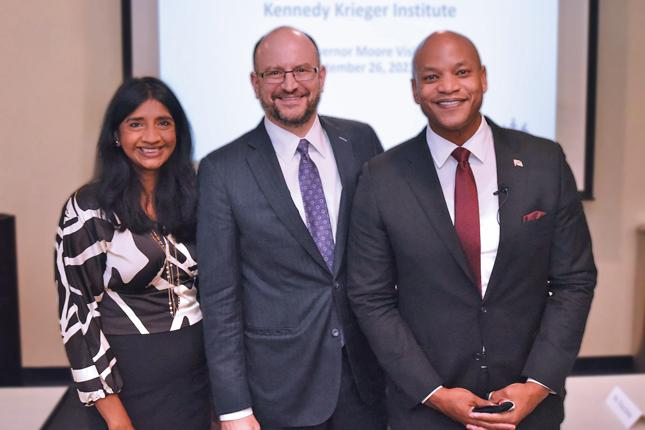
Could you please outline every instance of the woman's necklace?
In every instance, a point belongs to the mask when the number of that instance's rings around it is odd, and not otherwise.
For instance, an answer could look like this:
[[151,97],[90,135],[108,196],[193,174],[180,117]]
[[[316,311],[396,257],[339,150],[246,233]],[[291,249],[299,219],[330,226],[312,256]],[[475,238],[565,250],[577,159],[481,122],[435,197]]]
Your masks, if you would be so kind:
[[[179,306],[179,302],[180,298],[174,292],[174,287],[179,286],[179,268],[175,265],[170,263],[170,240],[165,236],[161,236],[154,230],[152,230],[151,235],[156,242],[164,252],[165,256],[165,260],[164,264],[170,286],[167,290],[168,292],[168,299],[169,311],[172,317],[174,317]],[[177,249],[175,243],[174,250],[174,257],[177,261]]]

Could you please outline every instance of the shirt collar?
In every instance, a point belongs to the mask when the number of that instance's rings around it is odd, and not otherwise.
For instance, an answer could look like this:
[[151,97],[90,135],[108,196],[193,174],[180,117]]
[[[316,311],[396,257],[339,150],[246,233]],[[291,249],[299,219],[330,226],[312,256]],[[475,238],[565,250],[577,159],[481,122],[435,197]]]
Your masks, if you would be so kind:
[[[264,124],[277,156],[284,161],[291,161],[297,152],[297,148],[301,138],[287,130],[277,125],[271,121],[265,115]],[[309,141],[310,145],[309,151],[313,150],[317,152],[325,159],[328,155],[329,148],[325,143],[324,132],[318,116],[316,116],[313,125],[303,138]]]
[[[441,168],[451,156],[452,152],[459,146],[440,136],[432,130],[430,126],[426,126],[426,139],[434,162],[437,168]],[[478,129],[472,137],[465,142],[462,146],[470,151],[472,155],[482,163],[484,163],[490,149],[487,143],[492,140],[492,132],[483,115],[482,120]]]

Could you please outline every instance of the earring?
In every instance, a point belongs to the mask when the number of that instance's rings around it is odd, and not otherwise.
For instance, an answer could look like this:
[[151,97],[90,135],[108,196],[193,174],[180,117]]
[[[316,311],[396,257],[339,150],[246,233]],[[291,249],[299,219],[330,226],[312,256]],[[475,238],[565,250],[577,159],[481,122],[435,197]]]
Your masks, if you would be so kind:
[[120,147],[121,145],[118,139],[115,139],[115,145],[116,147]]

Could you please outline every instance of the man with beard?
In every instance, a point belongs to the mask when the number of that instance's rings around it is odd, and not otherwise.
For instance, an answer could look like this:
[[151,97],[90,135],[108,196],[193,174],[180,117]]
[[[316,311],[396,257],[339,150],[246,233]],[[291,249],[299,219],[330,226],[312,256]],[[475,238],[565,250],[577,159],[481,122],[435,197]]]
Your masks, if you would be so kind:
[[[597,279],[590,237],[573,176],[560,146],[551,141],[498,126],[479,112],[488,80],[473,42],[454,32],[436,32],[425,39],[415,52],[412,85],[413,95],[429,122],[419,135],[368,162],[359,181],[352,210],[348,256],[348,292],[353,308],[388,378],[387,400],[392,430],[458,429],[557,430],[564,416],[564,383],[578,352]],[[473,408],[501,405],[508,399],[514,403],[513,410],[493,413],[476,412]]]
[[350,208],[357,177],[362,164],[383,150],[375,133],[367,124],[317,115],[317,107],[327,71],[320,64],[318,48],[311,37],[295,29],[281,26],[261,38],[255,46],[251,82],[266,115],[255,129],[207,156],[201,163],[199,171],[198,251],[200,263],[200,293],[204,319],[204,334],[215,408],[224,430],[293,429],[372,430],[385,429],[383,406],[383,376],[347,302],[345,287],[345,250]]

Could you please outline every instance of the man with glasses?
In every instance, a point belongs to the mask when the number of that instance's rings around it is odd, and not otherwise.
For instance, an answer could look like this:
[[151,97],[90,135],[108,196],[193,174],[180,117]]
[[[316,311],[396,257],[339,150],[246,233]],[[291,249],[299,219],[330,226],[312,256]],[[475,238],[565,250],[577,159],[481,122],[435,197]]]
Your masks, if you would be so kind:
[[375,133],[367,124],[316,115],[326,73],[313,38],[291,27],[279,27],[260,39],[255,46],[251,82],[266,115],[256,128],[206,157],[201,163],[199,174],[198,250],[200,258],[200,292],[205,321],[205,341],[215,407],[224,430],[277,429],[385,430],[382,374],[347,302],[345,287],[345,250],[350,207],[357,178],[362,164],[383,150]]

